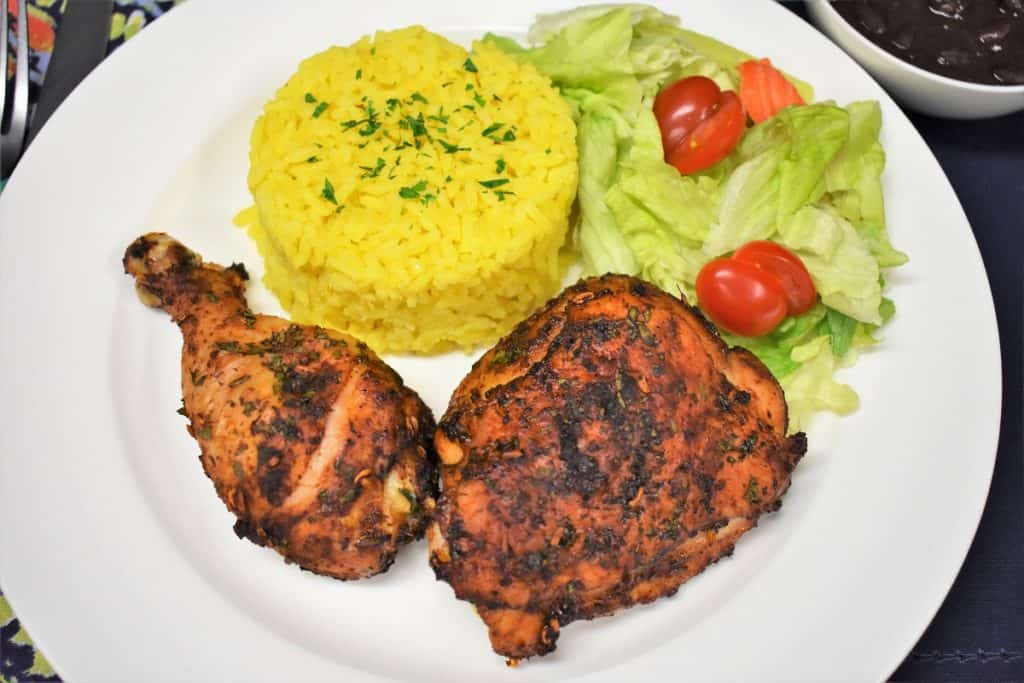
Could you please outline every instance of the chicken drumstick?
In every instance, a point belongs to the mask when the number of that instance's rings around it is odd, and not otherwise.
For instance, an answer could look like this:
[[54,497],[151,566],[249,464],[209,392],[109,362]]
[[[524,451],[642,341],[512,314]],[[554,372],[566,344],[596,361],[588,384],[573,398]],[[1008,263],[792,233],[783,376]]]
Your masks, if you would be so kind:
[[181,328],[184,340],[182,359],[183,414],[190,420],[189,431],[201,446],[201,463],[227,507],[237,516],[236,534],[273,549],[304,568],[341,579],[359,579],[388,570],[400,545],[421,537],[437,492],[436,458],[431,442],[435,423],[427,406],[363,343],[349,335],[250,312],[244,298],[245,267],[237,264],[227,268],[208,263],[166,234],[152,232],[135,240],[125,252],[124,268],[135,280],[142,301],[167,311]]

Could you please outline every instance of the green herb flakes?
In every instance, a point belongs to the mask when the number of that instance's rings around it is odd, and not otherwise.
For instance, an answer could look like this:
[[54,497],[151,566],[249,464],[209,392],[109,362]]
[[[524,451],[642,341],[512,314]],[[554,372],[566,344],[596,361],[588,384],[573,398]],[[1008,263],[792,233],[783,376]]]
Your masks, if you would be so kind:
[[759,484],[756,478],[750,477],[747,485],[745,494],[744,496],[747,501],[755,504],[760,502],[760,497]]
[[479,184],[484,187],[489,189],[493,189],[504,185],[510,182],[508,178],[498,178],[500,179],[495,179],[483,181],[478,181]]
[[362,76],[362,71],[361,69],[357,69],[355,73],[355,80],[361,80]]
[[306,103],[313,103],[317,102],[317,98],[309,92],[306,92],[304,98]]
[[413,92],[409,99],[408,103],[416,102],[420,102],[424,104],[428,104],[428,100],[424,96],[418,92]]
[[319,161],[320,160],[316,155],[312,155],[314,156],[311,156],[306,159],[306,163],[314,163]]
[[338,204],[335,194],[333,185],[330,182],[326,177],[324,180],[324,185],[321,192],[321,197],[336,205]]
[[471,151],[471,149],[467,147],[460,147],[456,145],[451,144],[443,140],[439,139],[437,140],[444,149],[447,154],[452,154],[456,153],[460,151]]
[[313,118],[319,118],[324,111],[325,111],[328,106],[327,102],[320,102],[313,111],[312,114]]
[[421,180],[414,185],[400,188],[399,192],[399,196],[406,199],[418,199],[420,195],[427,187],[427,183],[425,180]]
[[359,177],[364,178],[373,178],[377,177],[385,165],[385,159],[378,157],[375,166],[372,167],[368,166],[358,166],[365,172]]
[[415,118],[408,115],[400,122],[400,127],[410,129],[414,137],[428,136],[429,137],[424,118],[422,112]]
[[467,71],[471,73],[477,73],[478,70],[476,66],[470,58],[467,58],[463,64],[463,68]]
[[514,132],[514,128],[510,128],[510,129],[506,131],[502,137],[502,141],[509,142],[516,140],[516,136]]
[[494,123],[484,129],[480,134],[484,137],[488,137],[500,130],[505,124],[503,123]]
[[499,158],[496,163],[495,173],[500,174],[504,172],[506,168],[506,163],[503,158]]

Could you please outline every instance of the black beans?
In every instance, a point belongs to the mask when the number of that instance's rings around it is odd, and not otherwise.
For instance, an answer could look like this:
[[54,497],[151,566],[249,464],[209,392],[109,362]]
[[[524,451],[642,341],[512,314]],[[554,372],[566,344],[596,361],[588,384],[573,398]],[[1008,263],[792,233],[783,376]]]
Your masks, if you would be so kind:
[[913,46],[914,32],[913,27],[908,25],[901,28],[895,31],[891,40],[893,46],[901,50],[908,50]]
[[835,9],[855,28],[873,42],[907,62],[936,73],[960,80],[999,85],[1016,85],[1024,81],[1021,77],[1024,70],[1024,0],[842,0],[834,3]]
[[929,9],[934,13],[940,16],[948,18],[960,18],[966,9],[968,4],[966,0],[930,0],[929,5]]
[[978,38],[981,43],[985,45],[989,45],[1005,39],[1011,30],[1011,26],[1009,21],[1005,21],[983,28],[978,34]]
[[958,49],[949,49],[940,51],[937,60],[938,64],[942,66],[952,66],[963,67],[970,63],[971,56],[967,51]]
[[1010,85],[1017,85],[1024,84],[1024,68],[1018,67],[1008,67],[998,67],[993,70],[993,76],[999,83]]
[[869,5],[862,5],[859,13],[861,26],[870,34],[881,36],[886,32],[886,26],[881,14]]

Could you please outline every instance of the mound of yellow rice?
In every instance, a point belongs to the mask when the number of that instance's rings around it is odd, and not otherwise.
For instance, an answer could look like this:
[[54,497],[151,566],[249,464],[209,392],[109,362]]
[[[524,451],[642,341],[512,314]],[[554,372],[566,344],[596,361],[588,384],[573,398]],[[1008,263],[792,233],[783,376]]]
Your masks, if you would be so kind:
[[296,321],[330,326],[357,335],[380,352],[436,352],[458,347],[467,349],[495,340],[559,289],[564,270],[569,213],[578,182],[575,128],[568,107],[547,79],[529,65],[521,65],[487,43],[475,43],[472,53],[419,26],[367,36],[350,47],[334,47],[307,59],[265,107],[252,132],[248,182],[255,204],[235,217],[257,243],[266,267],[265,282]]

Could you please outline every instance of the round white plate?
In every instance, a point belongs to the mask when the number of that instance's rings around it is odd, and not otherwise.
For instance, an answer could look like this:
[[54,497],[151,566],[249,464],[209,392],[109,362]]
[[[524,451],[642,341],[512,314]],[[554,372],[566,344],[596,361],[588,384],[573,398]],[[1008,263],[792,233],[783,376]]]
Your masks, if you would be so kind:
[[[565,629],[556,653],[511,671],[491,652],[483,623],[428,569],[423,542],[406,549],[387,575],[349,584],[304,573],[269,551],[234,538],[232,520],[196,461],[198,450],[178,416],[180,336],[166,315],[142,307],[119,263],[125,246],[142,231],[167,230],[214,262],[244,261],[257,276],[262,266],[246,236],[229,221],[246,204],[247,135],[261,105],[307,55],[381,28],[421,23],[464,43],[488,30],[521,35],[536,12],[554,9],[547,1],[369,3],[189,0],[122,48],[69,97],[28,152],[0,200],[0,414],[0,582],[23,623],[60,674],[72,680],[367,680],[385,678],[456,681],[507,680],[519,683],[584,676],[589,680],[868,680],[886,677],[916,641],[942,601],[967,551],[985,500],[993,466],[1000,408],[1000,368],[995,317],[983,266],[963,211],[931,153],[899,109],[855,63],[799,18],[772,3],[665,2],[685,25],[735,44],[811,81],[821,98],[881,100],[888,165],[885,180],[892,240],[913,259],[890,278],[899,313],[885,332],[886,341],[843,376],[860,392],[862,408],[846,419],[819,418],[809,426],[810,454],[797,470],[784,508],[737,544],[736,554],[686,584],[676,597]],[[459,354],[431,359],[388,359],[439,415],[472,359]],[[255,307],[275,312],[274,300],[257,284],[251,293]]]

